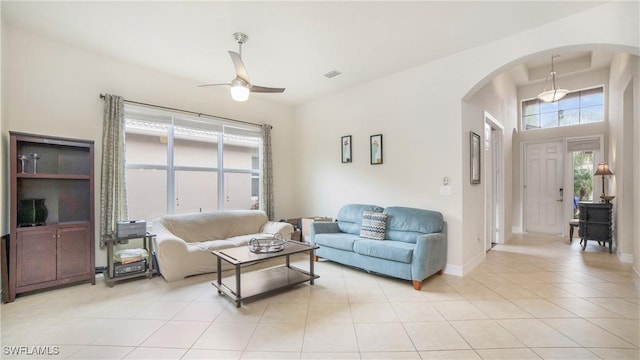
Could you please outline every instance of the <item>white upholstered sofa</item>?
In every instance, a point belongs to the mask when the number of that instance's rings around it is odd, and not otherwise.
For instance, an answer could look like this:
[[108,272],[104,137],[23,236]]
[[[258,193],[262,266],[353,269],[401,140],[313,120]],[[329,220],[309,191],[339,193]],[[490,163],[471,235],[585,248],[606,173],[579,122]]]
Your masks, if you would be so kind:
[[240,246],[246,246],[251,238],[256,237],[273,235],[279,233],[283,239],[291,239],[293,228],[291,224],[284,222],[275,222],[269,221],[265,213],[259,210],[224,210],[207,212],[172,215],[168,215],[152,220],[152,230],[155,235],[154,246],[161,275],[169,282],[180,280],[191,275],[215,272],[217,264],[216,258],[210,251]]

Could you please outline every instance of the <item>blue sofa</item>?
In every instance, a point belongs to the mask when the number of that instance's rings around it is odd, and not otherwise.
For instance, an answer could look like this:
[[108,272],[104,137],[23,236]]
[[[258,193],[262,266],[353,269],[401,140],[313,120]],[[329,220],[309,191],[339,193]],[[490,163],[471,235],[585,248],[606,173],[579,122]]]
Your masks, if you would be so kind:
[[[411,281],[415,290],[420,290],[423,280],[436,273],[442,274],[447,262],[447,247],[446,224],[440,212],[406,207],[391,207],[383,208],[375,205],[357,204],[347,204],[340,209],[335,222],[314,222],[310,230],[310,241],[320,247],[316,251],[316,261],[321,258],[362,269],[369,272],[377,273]],[[386,223],[374,225],[373,233],[378,232],[381,240],[369,238],[371,234],[367,231],[371,224],[366,217],[366,228],[363,232],[363,215],[386,217]]]

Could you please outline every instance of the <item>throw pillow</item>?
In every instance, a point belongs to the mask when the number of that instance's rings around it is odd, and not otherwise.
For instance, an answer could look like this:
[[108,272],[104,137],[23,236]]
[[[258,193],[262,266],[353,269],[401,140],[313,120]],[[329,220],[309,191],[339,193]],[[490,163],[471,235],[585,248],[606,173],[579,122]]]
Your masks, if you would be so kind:
[[386,232],[387,214],[383,213],[368,211],[363,211],[361,229],[360,233],[360,237],[372,239],[377,240],[384,240]]

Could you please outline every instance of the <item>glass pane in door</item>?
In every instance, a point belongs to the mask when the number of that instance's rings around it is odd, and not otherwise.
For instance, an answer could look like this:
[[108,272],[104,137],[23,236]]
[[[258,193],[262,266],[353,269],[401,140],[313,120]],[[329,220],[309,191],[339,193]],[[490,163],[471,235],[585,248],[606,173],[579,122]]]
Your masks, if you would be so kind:
[[578,151],[573,153],[573,168],[574,190],[574,218],[578,218],[579,213],[578,202],[583,201],[593,201],[593,184],[594,162],[594,151]]

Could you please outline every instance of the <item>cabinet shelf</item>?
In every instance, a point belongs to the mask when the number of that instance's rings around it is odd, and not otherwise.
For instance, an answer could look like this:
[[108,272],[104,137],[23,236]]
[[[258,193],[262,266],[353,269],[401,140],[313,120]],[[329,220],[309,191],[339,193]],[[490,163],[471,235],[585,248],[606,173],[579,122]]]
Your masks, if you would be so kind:
[[19,173],[15,176],[19,179],[41,179],[45,180],[52,179],[66,180],[64,179],[73,180],[91,180],[91,175],[69,174],[43,174],[39,173],[37,174],[23,173]]
[[83,225],[87,225],[91,222],[87,221],[71,221],[53,222],[47,223],[43,225],[33,226],[24,226],[18,227],[16,228],[16,232],[20,232],[29,231],[33,229],[43,229],[49,227],[62,226]]

